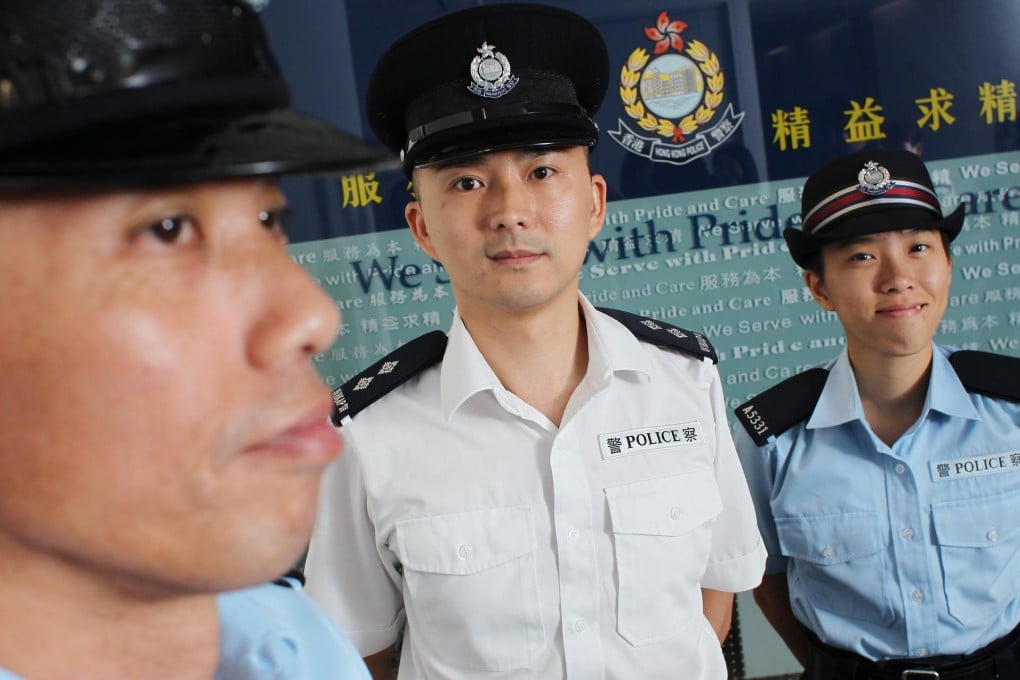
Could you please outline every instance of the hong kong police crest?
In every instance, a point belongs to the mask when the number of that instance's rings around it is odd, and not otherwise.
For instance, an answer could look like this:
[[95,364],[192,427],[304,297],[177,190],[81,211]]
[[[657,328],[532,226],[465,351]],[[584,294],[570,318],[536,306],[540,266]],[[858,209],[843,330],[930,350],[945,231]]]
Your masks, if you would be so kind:
[[515,87],[520,79],[512,73],[508,59],[502,52],[496,51],[495,46],[484,43],[477,49],[478,55],[474,57],[470,65],[470,74],[472,81],[467,88],[476,95],[488,98],[499,98],[503,96]]
[[634,130],[629,122],[620,117],[617,130],[607,133],[629,151],[654,161],[681,165],[708,154],[727,139],[740,126],[744,113],[734,113],[731,103],[720,114],[719,109],[723,103],[725,79],[716,54],[698,40],[685,41],[682,34],[687,27],[686,22],[671,20],[665,10],[659,16],[654,26],[644,28],[645,35],[654,45],[651,56],[645,47],[638,47],[631,53],[621,71],[619,92],[624,111],[641,131]]

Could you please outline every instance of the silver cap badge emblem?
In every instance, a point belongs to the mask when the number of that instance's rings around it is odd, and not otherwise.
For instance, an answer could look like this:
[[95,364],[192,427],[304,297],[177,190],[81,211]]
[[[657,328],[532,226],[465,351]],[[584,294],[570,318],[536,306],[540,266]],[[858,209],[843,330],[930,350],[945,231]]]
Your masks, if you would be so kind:
[[867,161],[858,174],[858,189],[863,192],[870,195],[878,195],[884,193],[894,186],[895,182],[891,180],[889,170],[873,161]]
[[482,46],[476,50],[479,54],[472,60],[470,67],[470,74],[473,82],[467,88],[476,95],[487,98],[500,98],[513,89],[519,81],[518,77],[511,72],[509,61],[503,53],[495,51],[495,47],[483,41]]

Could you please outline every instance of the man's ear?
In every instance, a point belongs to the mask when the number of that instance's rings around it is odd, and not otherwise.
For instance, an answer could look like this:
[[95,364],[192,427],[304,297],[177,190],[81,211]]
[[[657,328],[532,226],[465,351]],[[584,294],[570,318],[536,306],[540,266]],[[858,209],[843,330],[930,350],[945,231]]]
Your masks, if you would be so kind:
[[434,260],[440,261],[431,239],[430,234],[421,205],[419,201],[410,201],[405,207],[405,217],[413,237],[423,251]]
[[593,202],[592,207],[592,211],[590,219],[589,240],[593,239],[598,234],[602,227],[606,216],[607,204],[607,183],[603,176],[598,174],[593,174],[591,177]]
[[810,269],[805,269],[803,275],[805,284],[818,304],[824,309],[829,311],[833,311],[834,307],[829,299],[823,276],[817,272]]

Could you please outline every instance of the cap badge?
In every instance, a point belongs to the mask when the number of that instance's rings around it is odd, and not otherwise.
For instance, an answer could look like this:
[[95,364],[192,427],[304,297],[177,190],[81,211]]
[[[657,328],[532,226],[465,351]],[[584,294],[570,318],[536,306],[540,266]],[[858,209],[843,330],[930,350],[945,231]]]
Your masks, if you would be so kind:
[[512,90],[519,81],[518,77],[511,72],[509,61],[503,53],[495,51],[495,47],[483,41],[482,46],[476,50],[479,54],[475,56],[470,66],[470,74],[473,82],[467,88],[476,95],[487,98],[500,98]]
[[891,180],[889,170],[873,161],[867,161],[858,174],[858,189],[862,192],[871,195],[879,195],[884,193],[895,186],[895,182]]

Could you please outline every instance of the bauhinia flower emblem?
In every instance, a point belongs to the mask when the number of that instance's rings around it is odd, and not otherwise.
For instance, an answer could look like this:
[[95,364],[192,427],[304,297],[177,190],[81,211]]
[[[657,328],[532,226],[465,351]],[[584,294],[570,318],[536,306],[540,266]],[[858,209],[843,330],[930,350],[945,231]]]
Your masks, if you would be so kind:
[[688,27],[684,21],[670,21],[667,12],[663,11],[659,16],[655,26],[644,28],[647,37],[655,43],[654,54],[661,54],[667,51],[671,47],[678,52],[682,52],[684,43],[681,32]]

